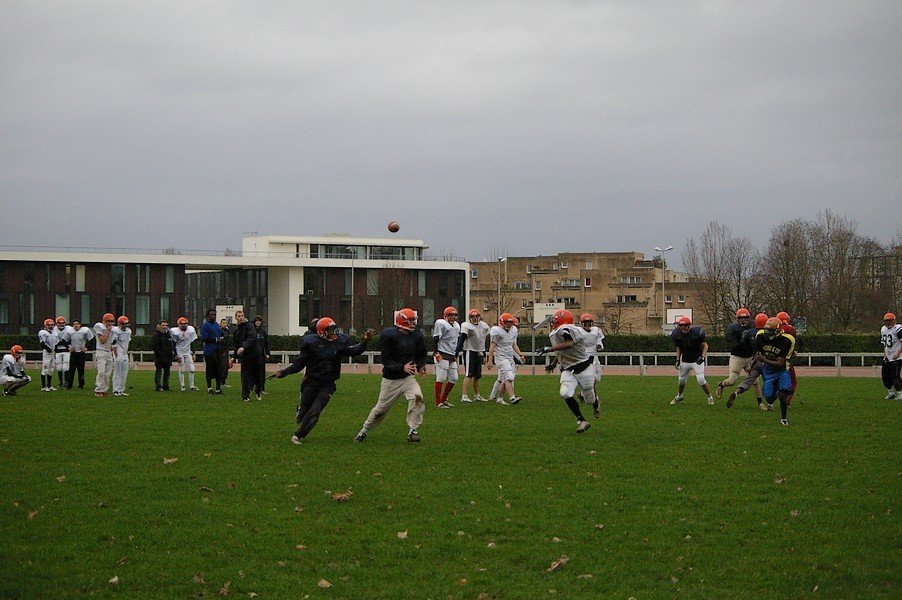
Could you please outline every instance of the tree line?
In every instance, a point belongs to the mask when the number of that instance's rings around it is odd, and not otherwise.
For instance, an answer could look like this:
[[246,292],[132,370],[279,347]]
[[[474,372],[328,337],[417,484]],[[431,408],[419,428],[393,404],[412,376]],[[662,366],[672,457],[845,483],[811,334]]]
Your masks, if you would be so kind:
[[753,313],[784,310],[813,332],[823,333],[879,330],[884,313],[899,310],[896,304],[902,293],[902,228],[886,246],[871,238],[858,234],[856,222],[827,210],[819,214],[814,221],[797,219],[781,223],[772,228],[767,248],[759,249],[747,238],[733,235],[729,227],[716,221],[710,222],[700,236],[689,240],[682,254],[683,266],[698,289],[700,309],[716,334],[734,319],[736,309],[745,306]]

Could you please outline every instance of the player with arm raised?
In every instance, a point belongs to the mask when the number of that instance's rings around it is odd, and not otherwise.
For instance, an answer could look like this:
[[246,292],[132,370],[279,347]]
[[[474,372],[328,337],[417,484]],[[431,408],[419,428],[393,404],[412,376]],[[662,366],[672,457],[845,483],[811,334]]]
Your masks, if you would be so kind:
[[594,343],[594,339],[583,329],[574,325],[573,314],[563,308],[555,312],[552,318],[552,330],[549,337],[551,345],[540,349],[540,355],[556,352],[559,365],[561,369],[560,382],[560,394],[577,420],[577,433],[582,433],[590,428],[590,423],[583,416],[578,402],[575,397],[577,387],[581,388],[583,401],[597,407],[595,392],[595,372],[593,365],[595,358],[590,352],[587,343]]

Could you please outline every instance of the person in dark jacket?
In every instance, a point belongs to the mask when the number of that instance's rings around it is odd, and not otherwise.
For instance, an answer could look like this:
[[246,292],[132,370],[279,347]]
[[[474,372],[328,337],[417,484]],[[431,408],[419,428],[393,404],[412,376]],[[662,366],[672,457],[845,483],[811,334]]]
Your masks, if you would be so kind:
[[250,393],[253,388],[258,401],[264,388],[262,383],[266,360],[270,357],[266,333],[262,326],[263,320],[261,316],[255,316],[253,324],[243,320],[245,315],[240,311],[235,314],[239,320],[239,326],[235,336],[235,356],[241,360],[242,398],[247,403],[250,399]]
[[695,372],[697,382],[706,395],[708,404],[712,406],[715,402],[705,377],[705,366],[708,348],[705,331],[700,327],[691,325],[691,318],[683,315],[676,318],[677,327],[671,334],[671,338],[676,348],[676,368],[679,372],[678,383],[678,393],[669,404],[674,405],[679,404],[683,399],[684,388],[690,372]]
[[155,391],[169,391],[170,371],[172,363],[176,360],[175,351],[175,346],[171,338],[169,328],[168,321],[164,320],[159,322],[156,328],[157,330],[153,335],[151,343],[154,354],[155,373],[154,377],[155,385]]
[[403,308],[395,313],[395,325],[382,331],[379,338],[383,373],[378,400],[354,441],[363,442],[371,429],[379,424],[399,397],[404,396],[408,402],[407,416],[408,432],[408,442],[420,442],[418,427],[422,424],[425,411],[425,404],[420,386],[416,379],[416,375],[425,375],[425,368],[427,353],[425,338],[422,332],[417,327],[417,315],[411,308]]
[[[201,325],[200,336],[203,343],[203,352],[207,390],[209,394],[222,394],[222,368],[220,364],[220,345],[223,340],[222,332],[216,318],[217,311],[211,308],[206,311],[205,322]],[[215,390],[212,386],[215,381]]]
[[232,343],[231,332],[227,319],[220,319],[220,328],[223,336],[222,341],[219,345],[220,363],[221,374],[220,376],[222,387],[229,387],[226,383],[231,366],[230,351]]
[[[753,328],[750,311],[743,307],[736,311],[736,321],[727,326],[725,333],[725,338],[730,347],[729,372],[728,378],[718,383],[715,390],[715,395],[718,399],[722,398],[724,388],[735,385],[739,379],[742,369],[748,374],[755,354],[754,338],[745,334]],[[754,385],[756,389],[756,394],[759,395],[757,381]],[[733,402],[727,402],[727,408],[731,407]]]
[[318,422],[320,416],[336,390],[336,381],[340,378],[342,357],[358,356],[364,352],[367,344],[376,332],[368,329],[364,334],[362,342],[353,345],[349,336],[338,332],[336,323],[330,317],[322,317],[318,322],[315,331],[302,337],[299,356],[291,365],[270,376],[270,378],[282,378],[306,369],[300,390],[300,399],[296,414],[296,421],[300,426],[291,439],[292,444],[300,444],[302,439],[306,437]]

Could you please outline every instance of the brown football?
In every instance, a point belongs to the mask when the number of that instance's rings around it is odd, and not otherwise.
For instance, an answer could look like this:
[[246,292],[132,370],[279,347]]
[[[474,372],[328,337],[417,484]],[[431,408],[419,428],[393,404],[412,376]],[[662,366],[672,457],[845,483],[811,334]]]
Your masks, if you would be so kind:
[[400,227],[399,223],[396,221],[390,221],[387,227],[390,232],[395,233],[399,231]]

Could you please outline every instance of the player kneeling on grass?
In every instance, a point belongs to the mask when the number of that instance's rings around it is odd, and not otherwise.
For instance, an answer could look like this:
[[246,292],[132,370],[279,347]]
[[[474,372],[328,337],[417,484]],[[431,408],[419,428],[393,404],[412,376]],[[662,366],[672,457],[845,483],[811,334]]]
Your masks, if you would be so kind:
[[299,356],[291,365],[269,376],[269,379],[282,378],[305,369],[305,375],[301,384],[299,404],[296,411],[296,421],[300,426],[291,439],[292,444],[300,444],[302,439],[306,437],[318,422],[320,416],[336,390],[336,381],[340,378],[342,358],[362,355],[375,332],[369,329],[364,333],[362,342],[353,345],[349,336],[338,332],[336,323],[329,316],[318,319],[316,326],[316,335],[306,335],[302,337]]
[[13,345],[9,354],[4,355],[0,364],[0,384],[3,388],[3,396],[12,396],[16,395],[16,390],[31,382],[31,378],[24,373],[25,363],[24,351],[21,345]]
[[782,325],[781,320],[775,317],[770,317],[763,330],[759,332],[756,338],[756,359],[762,363],[761,370],[763,381],[762,389],[765,401],[769,410],[779,396],[781,407],[781,425],[788,425],[787,410],[789,405],[788,400],[792,393],[793,387],[786,359],[792,355],[795,345],[795,338],[789,334],[782,331]]
[[598,401],[595,394],[595,371],[593,367],[594,357],[585,346],[587,335],[585,331],[574,325],[574,317],[569,311],[561,309],[555,312],[552,318],[552,330],[550,334],[551,346],[543,347],[539,352],[541,356],[555,351],[561,368],[560,385],[560,394],[578,422],[576,433],[582,433],[590,427],[590,423],[583,417],[579,404],[575,398],[577,386],[581,389],[584,403],[593,405],[596,417],[598,416]]

